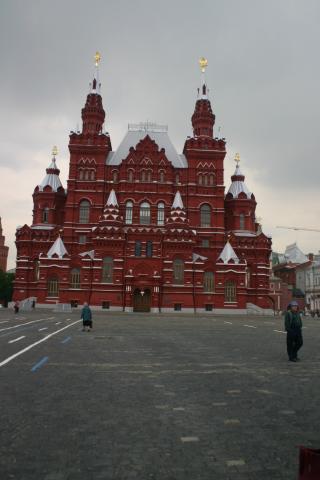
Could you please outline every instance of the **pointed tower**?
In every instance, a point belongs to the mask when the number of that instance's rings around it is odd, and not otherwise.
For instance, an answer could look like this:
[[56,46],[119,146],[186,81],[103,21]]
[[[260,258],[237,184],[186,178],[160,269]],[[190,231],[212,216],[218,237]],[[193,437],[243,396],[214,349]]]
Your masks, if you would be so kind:
[[50,165],[46,170],[46,174],[42,181],[35,189],[33,195],[34,206],[33,213],[33,226],[41,226],[44,228],[51,226],[62,225],[63,221],[64,207],[66,196],[66,194],[59,177],[60,170],[58,168],[56,164],[57,147],[54,145],[52,152],[52,159]]
[[170,215],[167,220],[167,225],[171,227],[173,225],[181,228],[185,228],[188,224],[188,219],[187,221],[186,212],[183,203],[181,195],[179,191],[177,191],[175,195],[173,203],[171,209]]
[[103,213],[99,220],[99,227],[102,228],[106,226],[118,226],[122,224],[122,217],[120,216],[119,207],[115,191],[112,189],[110,192],[108,199],[104,208]]
[[1,216],[0,219],[0,270],[6,272],[7,266],[7,261],[9,247],[5,246],[5,237],[3,236],[2,221]]
[[197,99],[194,112],[192,116],[192,121],[193,131],[194,137],[200,137],[200,136],[213,138],[213,128],[215,121],[215,115],[213,114],[210,101],[208,97],[208,89],[206,83],[205,74],[205,70],[208,63],[206,59],[202,57],[199,62],[201,70],[201,85],[199,90],[198,88],[198,99]]
[[256,203],[254,195],[250,192],[245,183],[245,177],[241,171],[239,166],[240,160],[240,155],[237,153],[235,157],[236,167],[234,174],[231,178],[232,182],[227,193],[225,200],[225,213],[226,229],[229,233],[230,231],[251,232],[256,232],[257,228],[255,221],[255,215]]

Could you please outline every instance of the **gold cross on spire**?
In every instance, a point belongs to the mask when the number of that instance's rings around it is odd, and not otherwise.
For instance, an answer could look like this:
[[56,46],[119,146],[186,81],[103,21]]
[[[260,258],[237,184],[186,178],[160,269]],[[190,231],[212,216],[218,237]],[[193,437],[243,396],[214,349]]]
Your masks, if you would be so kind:
[[205,70],[208,64],[208,60],[206,58],[202,57],[199,59],[199,63],[202,73],[205,73]]
[[55,158],[58,153],[58,149],[57,146],[53,146],[52,151],[53,158],[54,156]]
[[101,60],[101,56],[99,52],[97,51],[94,57],[95,61],[95,65],[97,68]]
[[234,160],[236,163],[238,168],[240,161],[240,155],[241,154],[237,153],[236,152]]

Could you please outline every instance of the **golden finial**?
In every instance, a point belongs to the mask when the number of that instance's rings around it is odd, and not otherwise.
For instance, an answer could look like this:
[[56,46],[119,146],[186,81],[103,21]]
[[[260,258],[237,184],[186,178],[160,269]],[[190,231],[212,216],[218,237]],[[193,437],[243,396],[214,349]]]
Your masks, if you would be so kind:
[[206,58],[202,57],[199,59],[199,63],[202,73],[204,73],[206,68],[208,64],[208,60]]
[[101,60],[101,56],[99,52],[97,51],[94,57],[95,61],[95,65],[97,68]]
[[236,152],[234,160],[237,164],[237,166],[239,166],[240,160],[240,155],[241,154],[237,153]]
[[55,158],[58,153],[58,149],[57,146],[53,146],[52,151],[53,158],[54,156]]

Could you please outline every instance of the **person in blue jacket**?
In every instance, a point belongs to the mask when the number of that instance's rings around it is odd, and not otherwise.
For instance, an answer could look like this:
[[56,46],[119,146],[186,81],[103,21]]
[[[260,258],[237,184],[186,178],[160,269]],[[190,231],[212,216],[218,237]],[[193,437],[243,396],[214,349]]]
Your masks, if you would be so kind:
[[302,322],[298,303],[295,301],[291,301],[289,305],[288,309],[285,315],[285,329],[287,333],[287,350],[289,361],[296,362],[300,360],[297,355],[298,351],[303,345],[302,330]]
[[81,318],[83,321],[83,327],[82,331],[87,331],[89,332],[92,328],[92,312],[87,302],[84,302],[83,307],[81,313]]

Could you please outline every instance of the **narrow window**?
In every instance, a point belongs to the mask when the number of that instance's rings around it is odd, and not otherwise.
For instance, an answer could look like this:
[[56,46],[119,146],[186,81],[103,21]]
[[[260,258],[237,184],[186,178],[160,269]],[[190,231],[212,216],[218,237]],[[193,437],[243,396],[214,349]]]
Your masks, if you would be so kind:
[[79,244],[86,244],[87,239],[86,235],[79,235]]
[[81,169],[79,173],[79,179],[82,180],[83,180],[84,174],[83,170]]
[[239,217],[240,230],[245,230],[245,216],[242,212]]
[[201,246],[205,248],[209,248],[209,239],[202,239],[202,241]]
[[133,203],[132,201],[128,201],[126,202],[125,219],[125,223],[128,224],[132,224],[133,216]]
[[89,223],[90,213],[90,205],[89,201],[85,200],[84,200],[80,202],[79,211],[79,223]]
[[34,280],[37,281],[39,280],[40,276],[40,269],[39,262],[40,261],[36,260],[34,262]]
[[112,283],[113,281],[113,258],[111,257],[104,257],[103,261],[102,274],[102,283]]
[[89,180],[89,172],[87,169],[85,172],[85,180]]
[[146,181],[146,174],[145,170],[142,170],[141,175],[141,181],[144,182]]
[[95,172],[93,169],[91,172],[91,180],[95,180]]
[[208,176],[206,175],[204,175],[204,185],[207,186],[208,184]]
[[198,174],[198,184],[201,185],[203,184],[203,177],[201,173],[199,176]]
[[133,181],[133,171],[131,170],[129,170],[128,175],[128,182],[132,183]]
[[209,183],[211,186],[215,185],[215,177],[212,173],[209,178]]
[[57,297],[59,293],[59,282],[57,277],[53,277],[48,279],[47,289],[47,293],[48,297]]
[[150,204],[147,202],[143,202],[140,206],[140,224],[142,224],[146,225],[150,224],[151,220]]
[[203,204],[201,207],[200,211],[201,217],[201,227],[210,227],[211,225],[211,207],[207,204]]
[[113,173],[113,182],[116,183],[118,182],[118,173],[119,172],[115,171]]
[[147,181],[150,182],[152,181],[152,173],[153,172],[149,171],[147,173]]
[[175,259],[173,263],[173,282],[176,284],[183,284],[184,282],[184,263],[182,259]]
[[80,287],[80,270],[79,268],[75,268],[71,270],[71,275],[70,288],[79,289]]
[[42,216],[42,223],[48,223],[49,221],[49,208],[47,207],[43,209]]
[[157,224],[160,225],[164,225],[164,218],[165,210],[165,206],[163,202],[159,202],[158,204],[157,217]]
[[204,291],[210,293],[212,293],[214,290],[214,276],[213,272],[205,272],[204,277]]
[[146,256],[150,258],[153,256],[153,245],[152,241],[147,241],[146,246]]
[[141,255],[142,250],[141,241],[136,241],[135,244],[135,255],[136,257],[140,257]]
[[228,280],[230,281],[226,281],[225,286],[225,302],[232,302],[232,303],[236,302],[236,284],[234,281]]
[[164,172],[162,171],[160,171],[159,176],[159,181],[160,183],[164,183]]
[[176,174],[175,180],[176,184],[179,184],[180,180],[180,178],[179,174]]

